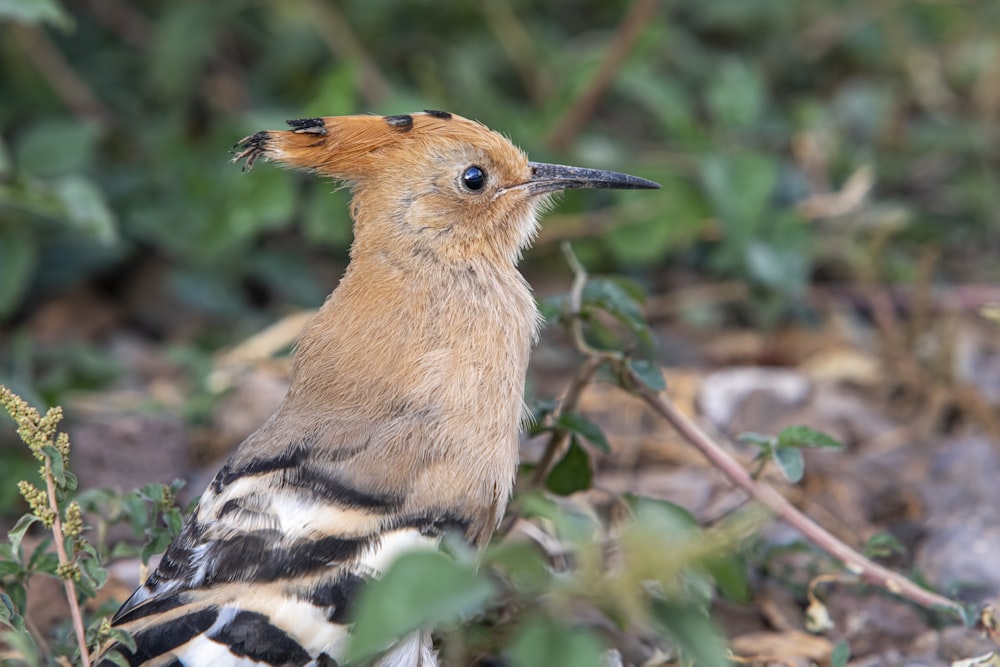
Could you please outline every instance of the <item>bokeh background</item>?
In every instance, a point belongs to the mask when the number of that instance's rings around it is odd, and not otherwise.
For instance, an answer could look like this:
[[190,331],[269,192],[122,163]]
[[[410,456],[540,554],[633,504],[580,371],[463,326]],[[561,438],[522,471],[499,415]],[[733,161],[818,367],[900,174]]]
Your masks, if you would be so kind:
[[[0,0],[0,379],[37,405],[67,404],[80,442],[94,443],[85,484],[168,481],[222,455],[252,424],[220,425],[217,354],[291,312],[318,306],[343,270],[351,237],[346,192],[318,179],[261,164],[249,175],[230,163],[230,146],[258,129],[281,129],[285,119],[355,113],[399,114],[427,108],[454,111],[503,132],[539,160],[626,171],[663,183],[660,191],[567,193],[545,221],[538,241],[523,268],[541,295],[567,291],[571,277],[558,246],[568,239],[590,271],[626,273],[650,292],[650,317],[666,331],[659,359],[669,364],[795,366],[807,356],[851,342],[853,353],[827,362],[895,411],[893,424],[920,423],[931,442],[964,423],[996,439],[1000,388],[996,322],[1000,293],[1000,6],[995,0],[485,0],[475,3],[422,0],[289,1]],[[0,516],[22,512],[14,485],[36,467],[5,423],[0,431]],[[280,398],[281,381],[253,387],[257,395]],[[559,367],[560,353],[542,347],[538,363]],[[256,416],[264,410],[239,404],[228,411]]]

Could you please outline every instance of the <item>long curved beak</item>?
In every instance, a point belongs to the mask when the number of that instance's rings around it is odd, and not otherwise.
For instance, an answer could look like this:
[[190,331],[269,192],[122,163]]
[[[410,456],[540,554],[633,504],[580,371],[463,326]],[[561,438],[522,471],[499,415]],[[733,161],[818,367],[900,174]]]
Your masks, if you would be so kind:
[[616,172],[544,163],[530,162],[532,177],[526,185],[529,192],[536,194],[562,190],[588,188],[617,189],[660,189],[660,184],[638,177]]

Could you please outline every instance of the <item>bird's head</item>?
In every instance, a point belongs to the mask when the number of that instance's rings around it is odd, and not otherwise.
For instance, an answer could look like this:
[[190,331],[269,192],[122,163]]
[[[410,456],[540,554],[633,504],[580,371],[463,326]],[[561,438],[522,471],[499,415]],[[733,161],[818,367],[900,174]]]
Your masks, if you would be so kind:
[[407,115],[326,117],[289,121],[292,130],[259,132],[240,141],[236,158],[249,170],[258,157],[327,175],[352,187],[356,252],[391,249],[448,261],[465,261],[476,258],[513,261],[535,233],[537,215],[550,192],[579,188],[648,189],[661,187],[652,181],[620,173],[531,162],[524,153],[504,137],[478,123],[447,112],[429,111]]

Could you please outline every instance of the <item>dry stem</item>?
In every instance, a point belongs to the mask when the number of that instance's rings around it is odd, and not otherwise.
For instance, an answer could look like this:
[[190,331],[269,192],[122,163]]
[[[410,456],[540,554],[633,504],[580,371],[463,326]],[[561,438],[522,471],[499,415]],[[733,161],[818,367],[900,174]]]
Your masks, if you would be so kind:
[[[64,571],[62,578],[70,610],[73,628],[75,633],[83,667],[91,667],[82,615],[78,602],[75,585],[71,572]],[[50,459],[46,456],[45,463],[45,474],[46,488],[50,507],[54,514],[52,529],[57,555],[60,565],[67,569],[70,564],[70,560],[65,549],[65,538],[56,497]]]
[[964,619],[964,609],[958,602],[923,588],[901,575],[873,562],[837,538],[800,511],[772,487],[754,480],[746,470],[671,402],[664,400],[659,394],[648,388],[634,372],[625,368],[635,386],[635,392],[655,411],[666,419],[674,429],[706,456],[714,466],[752,497],[802,533],[805,537],[845,565],[848,570],[856,574],[863,580],[925,607],[940,607],[953,611]]

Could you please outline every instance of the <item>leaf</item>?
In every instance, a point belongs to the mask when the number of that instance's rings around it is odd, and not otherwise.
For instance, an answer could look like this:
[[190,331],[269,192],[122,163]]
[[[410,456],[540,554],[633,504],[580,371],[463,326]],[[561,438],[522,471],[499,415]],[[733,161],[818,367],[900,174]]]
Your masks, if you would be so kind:
[[830,659],[830,667],[846,667],[847,662],[851,656],[850,647],[846,641],[842,641],[837,644],[831,654]]
[[739,441],[743,442],[763,448],[767,448],[773,446],[775,440],[774,436],[770,436],[753,432],[742,432],[737,437]]
[[708,616],[690,605],[685,605],[654,599],[652,606],[653,616],[658,625],[675,640],[678,648],[688,664],[694,664],[700,667],[730,667],[727,648],[723,639],[714,626]]
[[28,529],[36,522],[41,521],[38,517],[31,514],[23,514],[20,518],[8,533],[8,538],[13,551],[16,555],[20,553],[20,545]]
[[164,512],[164,520],[167,526],[171,538],[173,538],[180,534],[183,527],[183,518],[178,508],[174,507]]
[[797,425],[783,429],[777,436],[778,447],[791,447],[826,448],[843,449],[845,445],[827,434],[806,426]]
[[592,471],[588,454],[579,444],[574,435],[570,442],[570,446],[563,458],[552,469],[547,478],[546,485],[552,492],[561,495],[569,495],[575,492],[590,488],[592,481]]
[[610,453],[611,449],[609,444],[601,429],[595,424],[577,413],[565,413],[558,418],[557,424],[569,431],[583,437],[584,438],[604,453]]
[[644,342],[648,342],[650,335],[642,310],[643,290],[631,281],[620,277],[613,278],[593,278],[588,281],[583,291],[582,299],[585,307],[589,305],[603,310],[627,327],[630,332]]
[[763,111],[765,96],[760,75],[743,61],[735,59],[727,59],[722,64],[716,76],[710,81],[706,95],[706,101],[713,118],[719,125],[735,130],[749,128],[758,122]]
[[26,610],[27,604],[27,599],[26,590],[23,584],[18,581],[13,581],[6,584],[5,592],[0,592],[0,596],[4,599],[0,605],[5,606],[9,600],[10,606],[16,616],[11,616],[11,621],[15,623],[20,616],[17,610]]
[[62,29],[67,30],[73,26],[73,19],[56,0],[0,0],[0,21],[12,21],[29,24],[46,23]]
[[[5,177],[10,173],[12,166],[10,155],[5,143],[1,138],[0,140],[0,177]],[[4,0],[0,0],[1,5]]]
[[140,555],[143,564],[148,564],[149,558],[166,550],[173,538],[167,530],[158,528],[147,532],[152,533],[148,541],[141,550]]
[[778,171],[776,160],[772,157],[756,153],[741,153],[734,155],[711,155],[703,160],[701,166],[701,181],[715,210],[725,225],[728,242],[734,243],[741,248],[746,248],[757,232],[778,183]]
[[129,632],[120,628],[112,627],[110,632],[109,637],[119,643],[133,653],[137,651],[137,645],[135,640]]
[[14,146],[14,162],[18,168],[35,176],[46,177],[60,176],[87,171],[93,161],[101,131],[97,124],[69,118],[49,118],[34,122],[21,134]]
[[65,486],[66,482],[65,471],[65,462],[62,453],[52,445],[47,445],[42,448],[42,451],[49,460],[52,475],[57,487],[61,488]]
[[646,360],[636,359],[630,359],[629,364],[630,368],[649,389],[659,392],[666,390],[666,383],[663,375],[662,370],[658,364]]
[[800,449],[787,447],[779,447],[774,450],[774,458],[784,476],[791,482],[796,483],[800,481],[804,473],[804,460]]
[[109,206],[102,191],[89,179],[74,174],[61,179],[54,184],[54,192],[65,208],[68,220],[75,227],[101,244],[109,245],[117,240],[117,232],[116,219]]
[[604,648],[592,634],[558,623],[551,619],[540,615],[532,615],[522,621],[508,649],[510,661],[515,667],[600,667],[604,664],[602,655]]
[[865,543],[863,547],[863,552],[866,557],[873,558],[884,558],[896,554],[906,555],[907,551],[906,547],[894,535],[883,532],[879,532],[872,535]]
[[491,545],[487,557],[488,562],[495,568],[504,573],[521,594],[529,596],[543,594],[552,583],[552,572],[547,563],[546,558],[540,551],[536,544],[532,542],[516,540],[508,540]]
[[8,227],[0,227],[0,317],[10,314],[20,303],[29,286],[37,263],[38,249],[30,235]]
[[131,662],[123,654],[116,650],[112,650],[102,655],[102,660],[106,660],[120,667],[131,667]]
[[735,555],[727,555],[709,560],[706,564],[706,568],[713,578],[716,585],[723,595],[730,600],[741,603],[749,601],[749,588],[747,577],[746,564],[743,559]]
[[478,576],[471,567],[459,564],[436,551],[415,551],[403,555],[379,578],[368,583],[360,595],[354,614],[355,623],[349,650],[349,657],[351,662],[369,657],[383,650],[396,640],[418,629],[457,621],[464,615],[480,610],[494,593],[494,586],[488,579]]
[[12,600],[6,593],[0,592],[0,622],[18,632],[26,632],[26,629],[23,618],[18,612]]

